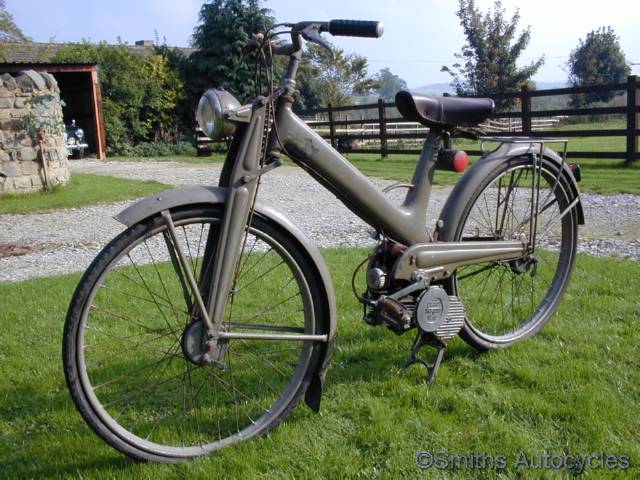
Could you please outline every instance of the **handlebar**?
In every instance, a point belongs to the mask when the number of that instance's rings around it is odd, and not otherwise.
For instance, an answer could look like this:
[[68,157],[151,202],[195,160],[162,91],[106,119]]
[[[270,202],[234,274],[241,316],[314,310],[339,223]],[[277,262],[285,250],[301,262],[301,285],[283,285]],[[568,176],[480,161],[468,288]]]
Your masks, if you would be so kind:
[[283,79],[283,83],[288,80],[295,80],[296,74],[301,56],[302,47],[301,38],[319,45],[327,49],[333,55],[330,45],[321,37],[321,33],[326,32],[335,36],[345,36],[371,38],[378,38],[383,34],[384,28],[382,22],[372,21],[335,19],[328,22],[310,21],[304,21],[293,24],[287,23],[279,25],[290,27],[290,31],[292,43],[276,45],[272,45],[270,49],[271,55],[281,55],[290,57],[286,73]]
[[328,22],[328,28],[325,30],[333,36],[346,36],[372,38],[379,38],[384,33],[384,27],[382,22],[373,21],[351,20],[346,20],[336,19]]
[[335,19],[328,22],[310,21],[303,21],[292,25],[293,32],[304,34],[313,31],[320,33],[327,32],[334,36],[344,36],[374,38],[379,38],[384,33],[384,27],[382,22],[375,21],[353,20]]

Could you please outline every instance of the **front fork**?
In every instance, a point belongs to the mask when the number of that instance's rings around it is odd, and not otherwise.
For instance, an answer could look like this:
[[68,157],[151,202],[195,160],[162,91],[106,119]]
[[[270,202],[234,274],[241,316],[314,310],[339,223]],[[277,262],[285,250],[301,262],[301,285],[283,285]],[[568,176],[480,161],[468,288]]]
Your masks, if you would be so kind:
[[254,102],[251,119],[246,129],[242,129],[243,135],[233,158],[226,159],[232,162],[231,172],[227,180],[229,192],[221,222],[218,226],[210,228],[201,277],[201,284],[207,287],[201,292],[197,288],[192,292],[203,300],[196,303],[200,314],[199,318],[204,324],[202,331],[202,345],[205,351],[205,361],[214,362],[221,359],[209,358],[215,350],[218,342],[225,334],[223,327],[224,314],[229,293],[232,289],[244,235],[250,221],[249,217],[256,193],[259,175],[259,167],[262,154],[267,108],[267,100],[261,97]]
[[191,343],[197,335],[200,347],[186,347],[192,360],[224,368],[223,357],[230,339],[307,341],[327,341],[327,335],[232,332],[232,325],[223,325],[224,313],[235,282],[242,248],[251,220],[250,216],[254,202],[260,176],[283,163],[278,157],[263,166],[260,161],[263,153],[267,112],[267,100],[261,97],[254,102],[251,119],[246,127],[240,131],[241,138],[237,139],[237,148],[232,149],[225,168],[230,168],[230,172],[225,173],[224,186],[229,190],[220,225],[211,225],[206,242],[202,267],[198,282],[180,245],[170,212],[163,210],[162,215],[167,226],[167,243],[176,272],[181,283],[192,321],[183,334],[183,343]]

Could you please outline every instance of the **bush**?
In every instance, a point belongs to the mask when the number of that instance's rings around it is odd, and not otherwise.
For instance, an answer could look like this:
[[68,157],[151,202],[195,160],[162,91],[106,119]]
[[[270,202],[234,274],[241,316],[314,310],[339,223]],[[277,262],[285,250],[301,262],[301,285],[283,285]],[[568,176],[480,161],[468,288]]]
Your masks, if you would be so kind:
[[108,141],[113,143],[114,149],[117,144],[147,142],[173,142],[177,140],[180,130],[192,128],[192,121],[187,125],[181,125],[178,107],[184,96],[184,86],[174,54],[166,47],[158,47],[144,55],[135,54],[126,44],[110,45],[105,43],[93,44],[86,42],[76,44],[64,44],[58,50],[52,61],[60,63],[84,63],[95,62],[99,64],[99,74],[102,94],[106,134]]
[[107,152],[109,156],[142,157],[175,156],[196,156],[196,148],[189,142],[182,141],[174,144],[162,142],[142,142],[136,145],[132,145],[128,143],[117,143],[108,147]]

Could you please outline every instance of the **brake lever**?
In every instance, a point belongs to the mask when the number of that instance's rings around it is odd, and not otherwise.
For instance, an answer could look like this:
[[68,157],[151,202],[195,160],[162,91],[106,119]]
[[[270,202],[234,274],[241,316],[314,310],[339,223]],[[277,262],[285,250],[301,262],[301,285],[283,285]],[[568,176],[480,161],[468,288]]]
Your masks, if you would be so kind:
[[307,41],[310,42],[315,43],[328,50],[332,60],[335,59],[334,53],[329,43],[320,36],[321,30],[323,25],[319,23],[312,23],[299,30],[299,34]]

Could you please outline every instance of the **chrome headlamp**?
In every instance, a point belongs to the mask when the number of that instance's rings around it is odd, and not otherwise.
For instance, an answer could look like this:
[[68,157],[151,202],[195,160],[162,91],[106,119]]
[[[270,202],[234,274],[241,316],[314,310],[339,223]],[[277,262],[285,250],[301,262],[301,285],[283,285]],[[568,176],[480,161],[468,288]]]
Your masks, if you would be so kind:
[[229,93],[222,89],[210,89],[206,91],[199,101],[196,114],[197,121],[200,127],[207,136],[213,140],[218,140],[232,135],[236,125],[224,118],[224,113],[228,110],[239,107],[240,103]]
[[84,133],[82,129],[78,128],[75,133],[75,135],[78,139],[78,141],[81,141],[83,139],[84,135]]

